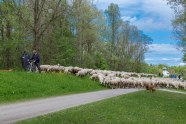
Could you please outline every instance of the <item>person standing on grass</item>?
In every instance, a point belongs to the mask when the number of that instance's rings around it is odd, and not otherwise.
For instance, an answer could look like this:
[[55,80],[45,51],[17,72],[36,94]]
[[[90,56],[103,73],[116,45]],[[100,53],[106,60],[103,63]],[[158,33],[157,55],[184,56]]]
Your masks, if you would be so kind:
[[26,51],[24,51],[20,59],[21,59],[21,63],[24,70],[27,71],[28,70],[29,60],[30,58],[29,53],[28,55]]
[[181,75],[178,75],[178,79],[180,80],[181,79]]
[[40,73],[41,73],[40,64],[39,65],[40,61],[40,57],[35,48],[33,51],[33,54],[31,60],[32,60],[34,65],[38,68],[39,72]]

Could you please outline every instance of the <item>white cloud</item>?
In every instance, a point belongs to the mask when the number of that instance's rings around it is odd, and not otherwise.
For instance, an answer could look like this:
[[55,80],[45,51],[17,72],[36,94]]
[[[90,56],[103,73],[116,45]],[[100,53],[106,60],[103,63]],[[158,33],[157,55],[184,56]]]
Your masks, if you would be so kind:
[[142,0],[142,9],[144,13],[148,15],[148,17],[146,18],[140,18],[142,19],[135,21],[137,22],[133,23],[139,27],[139,29],[146,31],[153,30],[172,30],[171,20],[174,18],[174,13],[172,9],[171,9],[169,5],[167,5],[167,1],[165,0]]
[[149,44],[149,49],[145,55],[145,59],[146,57],[145,61],[150,64],[163,64],[172,65],[170,66],[174,65],[178,66],[181,62],[182,64],[182,58],[183,54],[181,50],[177,49],[177,46],[176,45],[168,44],[151,44],[150,46]]
[[107,9],[110,4],[113,3],[117,4],[120,8],[132,5],[138,4],[139,0],[114,0],[116,1],[110,0],[95,0],[95,2],[99,9],[103,10]]
[[136,17],[124,16],[120,18],[124,21],[128,21],[132,23],[136,21],[138,19]]
[[[136,25],[139,29],[144,31],[146,32],[154,30],[172,30],[171,21],[172,20],[174,16],[174,12],[173,11],[167,3],[167,1],[165,0],[114,0],[116,1],[110,0],[98,0],[98,5],[100,5],[99,8],[104,9],[106,9],[109,4],[112,3],[118,4],[121,10],[124,9],[121,12],[123,20],[131,21],[132,23],[132,24]],[[142,15],[146,17],[138,17],[140,13]]]
[[176,61],[176,62],[181,60],[181,58],[162,58],[159,60],[166,61]]
[[186,66],[186,63],[180,63],[179,66]]
[[181,61],[181,58],[160,58],[162,57],[154,59],[150,58],[146,58],[145,61],[172,61],[177,62]]
[[170,54],[181,53],[181,52],[176,45],[168,44],[150,44],[149,47],[149,52],[155,52],[163,54],[167,54],[165,53]]
[[98,0],[95,2],[100,3],[108,4],[113,3],[120,5],[122,4],[123,5],[129,5],[134,4],[140,0],[114,0],[116,1],[110,0]]
[[155,59],[149,58],[145,58],[145,61],[155,61]]
[[167,5],[167,0],[139,0],[142,1],[142,5],[144,10],[146,10],[147,13],[157,14],[161,16],[162,18],[170,20],[173,16],[174,15],[174,11],[170,8],[170,5]]
[[152,18],[148,18],[150,17],[146,18],[142,18],[138,20],[132,22],[132,24],[136,25],[139,29],[144,31],[146,32],[154,30],[172,30],[172,27],[170,23],[166,23],[163,21],[156,21]]
[[[103,8],[107,8],[107,6],[111,3],[113,3],[118,4],[120,8],[124,8],[129,7],[126,11],[125,9],[126,13],[128,11],[133,11],[134,14],[136,12],[133,10],[143,10],[143,12],[148,13],[152,13],[150,14],[156,15],[156,14],[160,15],[165,18],[169,17],[170,20],[170,16],[171,18],[173,14],[173,10],[169,7],[171,6],[167,5],[167,1],[165,0],[114,0],[116,1],[110,0],[97,0],[97,4],[100,5],[98,4],[103,4],[106,6]],[[131,6],[135,6],[135,5],[139,6],[135,8],[130,8]]]

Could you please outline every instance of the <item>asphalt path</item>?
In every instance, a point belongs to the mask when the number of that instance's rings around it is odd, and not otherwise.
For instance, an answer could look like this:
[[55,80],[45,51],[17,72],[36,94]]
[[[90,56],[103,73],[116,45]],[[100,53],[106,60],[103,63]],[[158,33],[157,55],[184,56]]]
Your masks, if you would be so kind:
[[76,94],[63,96],[35,100],[12,104],[4,105],[0,105],[0,124],[7,124],[12,123],[17,121],[31,118],[46,114],[53,112],[59,111],[65,109],[73,107],[90,103],[113,97],[134,92],[139,91],[138,89],[110,89],[112,90],[107,90],[92,92]]

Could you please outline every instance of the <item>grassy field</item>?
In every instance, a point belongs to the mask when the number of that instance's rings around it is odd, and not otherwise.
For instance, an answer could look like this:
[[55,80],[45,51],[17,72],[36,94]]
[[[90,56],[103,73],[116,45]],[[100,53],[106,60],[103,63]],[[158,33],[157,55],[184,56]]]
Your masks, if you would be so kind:
[[186,124],[186,95],[182,94],[177,94],[160,91],[154,93],[150,93],[146,91],[141,91],[134,93],[125,95],[109,99],[91,104],[86,105],[69,109],[55,113],[50,114],[29,120],[18,122],[18,124]]
[[186,90],[182,89],[169,88],[169,90],[171,90],[181,92],[186,92]]
[[59,74],[55,73],[51,74],[44,73],[40,74],[36,73],[16,72],[0,72],[0,101],[1,105],[3,103],[19,101],[42,97],[54,96],[61,95],[76,93],[92,91],[100,90],[105,88],[99,85],[98,83],[91,80],[87,77],[81,78],[71,75]]

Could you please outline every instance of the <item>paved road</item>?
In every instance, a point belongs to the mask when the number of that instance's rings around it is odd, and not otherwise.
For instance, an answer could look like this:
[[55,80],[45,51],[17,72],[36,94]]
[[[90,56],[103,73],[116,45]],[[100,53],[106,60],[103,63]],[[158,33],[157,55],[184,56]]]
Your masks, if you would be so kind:
[[136,89],[117,89],[113,90],[108,90],[93,92],[77,94],[50,98],[38,100],[31,101],[20,103],[13,104],[7,105],[1,105],[0,108],[0,124],[7,124],[20,120],[22,120],[38,116],[61,110],[68,108],[77,106],[93,102],[109,98],[120,95],[134,92],[139,91]]

